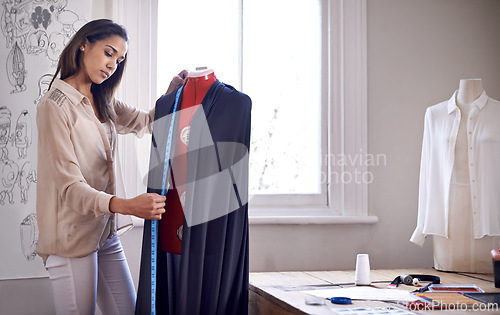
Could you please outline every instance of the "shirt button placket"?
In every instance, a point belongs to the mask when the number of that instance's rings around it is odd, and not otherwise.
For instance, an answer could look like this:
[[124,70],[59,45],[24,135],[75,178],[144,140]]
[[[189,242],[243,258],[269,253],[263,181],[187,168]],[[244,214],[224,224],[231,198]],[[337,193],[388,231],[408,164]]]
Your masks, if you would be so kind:
[[468,143],[470,149],[468,153],[469,163],[469,170],[471,186],[472,204],[474,218],[478,215],[477,192],[476,179],[476,174],[474,166],[474,147],[475,147],[473,134],[474,126],[474,122],[475,112],[473,108],[470,114],[467,125],[468,135]]

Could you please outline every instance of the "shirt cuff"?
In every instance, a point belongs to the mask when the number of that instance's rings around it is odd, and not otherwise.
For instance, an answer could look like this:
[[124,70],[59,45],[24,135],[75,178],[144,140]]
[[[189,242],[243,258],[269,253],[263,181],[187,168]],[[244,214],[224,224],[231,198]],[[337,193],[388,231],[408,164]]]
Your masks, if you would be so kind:
[[113,196],[104,192],[99,192],[96,198],[95,217],[100,216],[104,214],[112,214],[112,213],[109,208],[109,204],[111,199]]
[[422,247],[424,245],[426,234],[425,236],[422,232],[422,229],[418,228],[416,228],[412,236],[411,235],[410,241]]

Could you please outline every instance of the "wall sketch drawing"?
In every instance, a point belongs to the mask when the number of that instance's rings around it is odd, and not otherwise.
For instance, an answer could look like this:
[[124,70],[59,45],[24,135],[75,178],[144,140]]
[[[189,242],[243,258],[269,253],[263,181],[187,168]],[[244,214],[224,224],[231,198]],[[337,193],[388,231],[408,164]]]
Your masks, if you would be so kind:
[[25,162],[19,173],[18,179],[18,185],[20,189],[21,201],[22,203],[27,204],[28,202],[28,193],[31,183],[36,183],[36,171],[32,169],[31,164],[28,160],[27,162]]
[[14,204],[16,200],[13,191],[16,187],[16,183],[20,190],[20,202],[24,204],[28,203],[29,192],[31,184],[37,182],[37,175],[36,170],[32,168],[31,162],[27,161],[23,164],[22,168],[20,169],[18,164],[12,160],[7,159],[0,162],[0,179],[1,183],[0,188],[0,205],[4,205],[8,202],[10,204]]
[[85,24],[86,20],[81,18],[75,11],[66,9],[70,1],[66,0],[3,0],[2,5],[4,9],[0,18],[0,27],[6,39],[6,47],[12,49],[7,64],[7,74],[11,83],[15,88],[11,93],[24,91],[26,88],[24,84],[26,73],[24,59],[24,53],[43,56],[44,55],[52,61],[52,68],[57,66],[58,58],[67,41],[79,28]]
[[55,10],[54,9],[53,7],[50,7],[50,11],[47,9],[40,6],[36,6],[33,13],[31,15],[31,22],[34,28],[37,29],[41,28],[43,26],[44,30],[45,28],[46,30],[51,23],[52,21],[52,16],[51,11]]
[[57,65],[59,56],[64,48],[66,43],[66,39],[64,35],[61,33],[55,32],[51,34],[50,33],[49,42],[49,46],[47,50],[47,56],[51,61],[52,59],[52,67],[56,67]]
[[6,279],[48,277],[40,257],[35,253],[38,235],[35,212],[36,202],[37,168],[37,132],[35,118],[38,103],[46,92],[52,79],[61,53],[68,41],[91,17],[92,0],[0,0],[0,67],[5,70],[0,71],[0,227],[0,239],[9,240],[0,244],[2,255],[0,274],[0,280]]
[[33,54],[38,55],[44,52],[46,52],[48,47],[49,41],[46,31],[42,30],[38,30],[31,32],[29,36],[28,35],[27,50],[28,54]]
[[17,120],[14,133],[10,136],[11,122],[11,111],[3,105],[0,109],[0,147],[1,151],[0,168],[1,181],[0,190],[0,205],[4,205],[8,202],[14,205],[14,196],[13,191],[16,181],[20,189],[21,203],[28,204],[28,194],[31,183],[36,183],[36,171],[32,169],[30,161],[26,161],[20,170],[18,164],[9,158],[9,152],[6,144],[10,141],[17,149],[19,160],[28,158],[28,149],[31,145],[33,140],[32,121],[30,114],[26,109],[22,111]]
[[36,249],[38,241],[38,228],[36,218],[36,213],[31,213],[21,222],[20,227],[21,246],[22,252],[26,260],[33,260],[36,256]]
[[31,28],[30,17],[31,5],[32,7],[31,1],[8,0],[4,0],[3,4],[4,8],[4,14],[2,15],[1,22],[2,31],[7,38],[7,48],[11,47],[18,39],[20,47],[24,49],[26,37]]
[[27,157],[27,150],[30,146],[32,142],[32,124],[31,117],[27,110],[23,110],[17,120],[16,126],[15,128],[14,143],[17,148],[18,152],[18,158],[23,159]]
[[64,35],[68,38],[70,38],[75,32],[74,28],[73,27],[73,23],[78,20],[78,18],[77,14],[71,11],[62,11],[58,16],[58,20],[63,26],[62,31]]
[[8,159],[9,152],[7,148],[7,144],[10,138],[11,120],[11,113],[9,109],[5,106],[1,106],[0,109],[0,151],[1,149],[0,157],[0,161],[4,161],[4,160]]
[[13,190],[17,179],[19,174],[19,169],[18,164],[11,160],[1,161],[0,166],[1,183],[0,188],[0,205],[4,205],[6,201],[5,199],[7,198],[7,200],[10,204],[14,204]]
[[37,107],[39,103],[44,94],[48,91],[51,80],[52,82],[53,75],[51,74],[43,74],[38,81],[38,96],[36,100],[34,100],[34,103]]
[[25,67],[25,60],[24,55],[22,51],[16,42],[8,56],[6,68],[9,81],[14,88],[11,92],[12,93],[22,92],[26,89],[26,85],[24,83],[26,74]]

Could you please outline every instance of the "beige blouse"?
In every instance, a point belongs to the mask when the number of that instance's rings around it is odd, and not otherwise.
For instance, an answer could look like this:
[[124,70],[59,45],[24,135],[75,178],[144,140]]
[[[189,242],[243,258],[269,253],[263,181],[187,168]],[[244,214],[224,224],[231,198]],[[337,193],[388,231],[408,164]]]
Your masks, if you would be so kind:
[[152,131],[154,116],[154,108],[148,113],[127,105],[115,99],[113,103],[114,122],[110,123],[111,144],[103,126],[95,115],[90,100],[62,80],[56,79],[51,88],[40,101],[37,111],[38,142],[37,187],[37,195],[36,208],[39,232],[37,252],[45,261],[48,255],[54,254],[64,257],[83,257],[99,249],[108,237],[116,233],[115,215],[109,211],[109,201],[116,192],[115,175],[114,171],[116,134],[134,133],[141,137],[144,133]]

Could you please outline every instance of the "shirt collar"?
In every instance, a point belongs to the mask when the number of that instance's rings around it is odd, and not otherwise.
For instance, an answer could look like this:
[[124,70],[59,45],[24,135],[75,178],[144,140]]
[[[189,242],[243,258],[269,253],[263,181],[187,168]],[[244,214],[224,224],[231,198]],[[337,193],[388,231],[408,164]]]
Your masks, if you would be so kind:
[[[488,97],[485,91],[483,91],[483,92],[479,97],[479,98],[474,101],[471,105],[472,106],[476,106],[480,110],[482,110],[486,104],[488,99]],[[448,114],[451,114],[454,110],[458,109],[458,107],[456,103],[456,96],[458,91],[455,91],[451,98],[448,101]]]
[[482,110],[486,104],[488,99],[488,97],[485,91],[483,91],[483,92],[478,99],[475,100],[472,105],[478,106],[479,110]]
[[81,103],[83,99],[86,99],[86,97],[73,87],[69,84],[62,80],[58,78],[56,78],[51,86],[58,89],[66,95],[72,103],[77,104]]

